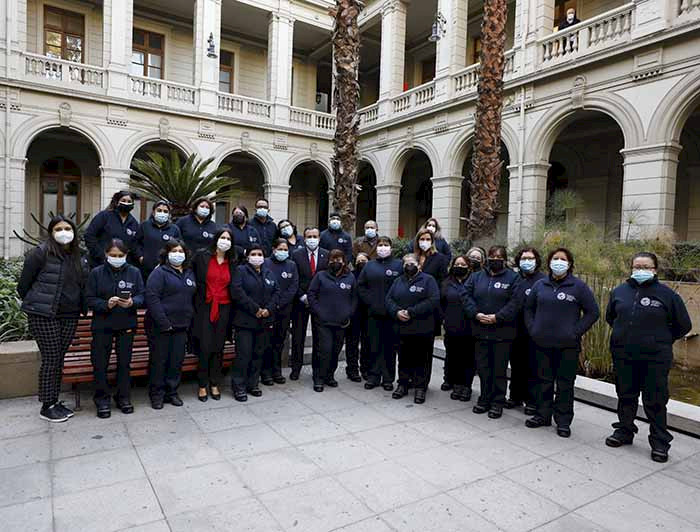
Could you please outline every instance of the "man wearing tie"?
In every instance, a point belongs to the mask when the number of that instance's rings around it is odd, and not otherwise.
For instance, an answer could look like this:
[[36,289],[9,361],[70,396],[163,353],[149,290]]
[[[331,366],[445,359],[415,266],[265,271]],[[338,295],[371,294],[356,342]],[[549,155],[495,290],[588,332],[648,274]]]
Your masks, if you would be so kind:
[[[328,261],[328,251],[319,247],[320,233],[319,229],[315,227],[307,227],[303,233],[305,247],[292,252],[292,260],[296,263],[299,274],[299,290],[293,306],[292,317],[292,341],[291,364],[292,370],[290,374],[290,380],[298,380],[304,357],[304,348],[308,321],[310,314],[309,304],[307,298],[307,293],[311,280],[317,272],[327,269]],[[317,334],[315,321],[312,317],[312,350],[316,352]]]

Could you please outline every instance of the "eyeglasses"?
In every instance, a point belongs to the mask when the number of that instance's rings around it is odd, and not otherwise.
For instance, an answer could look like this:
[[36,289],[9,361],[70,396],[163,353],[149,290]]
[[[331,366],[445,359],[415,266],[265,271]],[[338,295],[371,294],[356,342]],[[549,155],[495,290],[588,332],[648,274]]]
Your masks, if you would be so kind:
[[633,269],[638,270],[642,270],[649,271],[657,269],[653,266],[648,266],[644,265],[646,266],[633,266]]

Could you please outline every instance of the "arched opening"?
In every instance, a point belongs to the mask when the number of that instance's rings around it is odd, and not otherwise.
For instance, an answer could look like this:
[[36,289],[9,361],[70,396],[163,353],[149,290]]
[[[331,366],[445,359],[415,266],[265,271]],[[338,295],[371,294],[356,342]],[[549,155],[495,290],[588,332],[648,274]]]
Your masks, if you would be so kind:
[[[186,154],[176,145],[166,141],[155,141],[144,144],[137,150],[132,158],[130,165],[130,169],[135,169],[133,162],[137,159],[149,161],[148,153],[155,152],[166,158],[170,159],[172,150],[175,150],[179,156],[181,164],[185,162],[187,158]],[[134,209],[132,213],[135,218],[140,221],[144,221],[150,216],[153,204],[153,201],[146,201],[136,198],[134,202]]]
[[399,223],[398,236],[404,238],[413,238],[418,229],[432,214],[432,181],[433,169],[428,157],[422,150],[412,149],[405,156],[406,162],[402,173],[399,209]]
[[[509,173],[507,168],[510,164],[510,156],[505,144],[501,141],[501,156],[503,161],[498,196],[498,202],[496,214],[496,229],[492,238],[499,243],[506,242],[508,225],[509,185]],[[468,222],[471,212],[471,193],[470,178],[472,167],[473,148],[472,143],[474,141],[469,141],[469,148],[467,156],[462,169],[463,180],[461,190],[460,217],[460,237],[466,237],[468,233]]]
[[357,235],[363,234],[364,223],[368,220],[376,220],[376,174],[372,165],[365,161],[360,162],[357,182],[360,187],[357,198],[356,215],[356,226],[355,231]]
[[552,223],[576,220],[587,220],[603,230],[605,236],[617,239],[620,233],[623,175],[623,159],[620,151],[624,146],[624,138],[621,128],[613,118],[599,111],[577,111],[557,137],[551,149],[549,158],[550,166],[547,183],[547,220]]
[[677,170],[674,223],[674,231],[680,240],[700,240],[700,106],[698,106],[686,121],[680,136],[680,142],[683,148],[679,156],[679,161]]
[[33,140],[27,151],[25,173],[25,230],[31,234],[39,234],[40,228],[32,218],[33,214],[44,226],[49,222],[51,214],[62,214],[73,217],[76,223],[98,212],[102,207],[100,203],[100,157],[92,141],[82,134],[67,128],[59,127],[44,131]]
[[307,226],[317,225],[321,229],[326,229],[329,212],[329,202],[327,178],[324,169],[317,163],[311,161],[299,164],[291,173],[289,184],[290,184],[288,204],[288,216],[297,226],[300,232]]
[[234,193],[229,201],[217,203],[215,221],[220,224],[224,224],[230,222],[231,211],[234,205],[245,205],[248,209],[249,215],[253,216],[256,199],[264,196],[264,185],[265,179],[263,169],[259,161],[252,155],[242,152],[238,152],[229,155],[222,161],[221,165],[231,167],[227,175],[240,180],[237,184],[233,186]]

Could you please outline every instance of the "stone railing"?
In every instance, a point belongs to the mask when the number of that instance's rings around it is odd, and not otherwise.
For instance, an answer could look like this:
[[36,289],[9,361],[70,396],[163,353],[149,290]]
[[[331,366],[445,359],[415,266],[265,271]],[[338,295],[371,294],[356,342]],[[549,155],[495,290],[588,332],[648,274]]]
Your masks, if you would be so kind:
[[435,98],[435,85],[433,80],[403,93],[399,96],[392,99],[392,110],[394,114],[400,114],[418,108],[425,106],[433,102]]
[[272,104],[266,101],[220,92],[218,95],[218,109],[220,113],[229,116],[237,116],[247,118],[253,120],[259,120],[267,123],[271,121],[272,115]]
[[[452,83],[454,95],[457,96],[468,93],[477,89],[479,75],[480,63],[476,63],[466,68],[459,71],[452,76]],[[505,62],[504,71],[504,80],[508,80],[513,78],[515,71],[515,49],[510,49],[504,53]]]
[[334,115],[295,107],[290,107],[290,123],[294,126],[300,126],[305,129],[309,128],[321,131],[330,132],[334,132],[336,125],[336,119]]
[[679,21],[683,22],[687,20],[697,19],[700,18],[700,0],[680,0],[680,3],[678,7],[677,17]]
[[379,108],[378,104],[372,104],[372,105],[359,109],[358,113],[360,118],[360,125],[364,125],[371,124],[377,121],[379,117]]
[[629,3],[612,10],[538,40],[539,52],[538,60],[541,67],[551,66],[577,58],[596,51],[605,49],[615,45],[627,42],[631,39],[631,33],[635,3]]
[[197,102],[197,89],[193,86],[175,83],[154,78],[144,77],[129,75],[129,89],[132,96],[147,101],[154,101],[165,104],[172,104],[179,107],[183,106],[194,107]]
[[88,90],[102,92],[105,87],[106,72],[103,68],[91,66],[80,63],[55,59],[40,55],[28,53],[23,53],[25,66],[24,73],[24,78],[34,82],[45,83],[52,85],[60,85],[73,88],[80,88]]

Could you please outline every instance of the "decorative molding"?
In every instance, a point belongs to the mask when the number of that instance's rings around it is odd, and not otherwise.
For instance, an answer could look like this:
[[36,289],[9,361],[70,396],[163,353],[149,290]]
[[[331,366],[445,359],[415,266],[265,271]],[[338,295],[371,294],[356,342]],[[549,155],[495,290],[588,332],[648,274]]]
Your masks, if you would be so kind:
[[284,133],[275,132],[273,140],[273,149],[277,150],[286,151],[288,148],[288,135]]
[[127,115],[128,111],[128,108],[123,106],[108,105],[108,111],[106,120],[107,124],[114,126],[121,127],[127,127],[128,123],[128,119]]
[[406,133],[405,140],[406,144],[409,148],[413,148],[414,146],[414,127],[415,126],[411,125],[406,128]]
[[319,152],[319,148],[317,143],[316,142],[312,142],[309,147],[310,159],[315,160],[318,156]]
[[388,129],[381,129],[377,134],[377,145],[379,146],[383,146],[387,144],[388,142]]
[[579,75],[574,78],[573,85],[571,91],[571,106],[575,109],[582,109],[584,105],[586,86],[587,81],[584,75]]
[[71,105],[67,102],[62,102],[59,106],[58,110],[59,120],[59,124],[63,127],[70,127],[72,116],[72,110]]
[[241,150],[245,152],[249,151],[251,145],[251,141],[250,134],[248,131],[244,131],[241,133],[241,137],[240,141],[241,145]]
[[159,136],[160,140],[166,141],[169,139],[170,129],[170,124],[168,118],[162,117],[159,121]]
[[20,94],[20,90],[13,88],[6,87],[4,88],[0,88],[0,109],[6,109],[6,100],[7,92],[9,89],[10,101],[10,111],[21,111]]
[[435,122],[432,130],[436,133],[442,133],[447,131],[449,127],[449,120],[448,113],[440,113],[435,118]]
[[659,76],[663,70],[663,51],[662,46],[656,49],[635,55],[633,69],[630,75],[633,80],[637,81]]
[[215,138],[215,123],[211,121],[205,120],[200,120],[198,135],[199,138],[214,140]]

